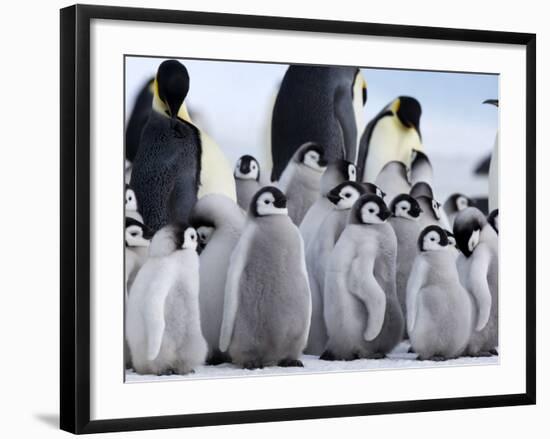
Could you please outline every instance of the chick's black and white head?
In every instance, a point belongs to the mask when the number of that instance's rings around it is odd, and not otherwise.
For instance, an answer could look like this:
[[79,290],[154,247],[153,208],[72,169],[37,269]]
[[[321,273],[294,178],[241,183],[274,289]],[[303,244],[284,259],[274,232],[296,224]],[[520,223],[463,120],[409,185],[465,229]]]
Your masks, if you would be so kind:
[[407,219],[416,221],[419,217],[422,212],[422,210],[418,202],[415,198],[408,194],[400,194],[393,199],[390,206],[391,212],[395,217],[405,218]]
[[357,221],[362,224],[381,224],[386,222],[391,215],[391,211],[390,211],[382,198],[376,195],[370,194],[363,194],[356,202],[353,208]]
[[363,185],[365,189],[367,194],[371,194],[376,195],[381,198],[384,199],[386,195],[386,193],[382,191],[380,187],[375,184],[369,182],[365,182],[361,184]]
[[440,227],[436,225],[431,225],[422,230],[419,237],[418,244],[419,249],[421,252],[430,251],[438,251],[446,249],[449,244],[448,236],[445,230]]
[[134,190],[128,185],[126,185],[125,194],[125,210],[128,211],[137,211],[138,207],[137,203],[137,199]]
[[458,212],[463,210],[474,205],[471,199],[465,195],[460,193],[456,193],[451,195],[446,203],[446,210],[449,210],[449,212]]
[[483,227],[487,224],[487,220],[481,211],[474,207],[468,207],[458,213],[454,221],[453,230],[456,240],[457,246],[464,255],[468,257],[472,254],[479,243]]
[[195,228],[185,224],[183,224],[178,227],[175,234],[176,244],[176,250],[197,250],[199,238],[198,239],[198,234]]
[[288,215],[287,204],[287,199],[283,192],[273,186],[268,186],[259,190],[252,199],[249,210],[252,216],[257,217],[262,217],[276,215]]
[[350,209],[359,198],[362,195],[366,192],[365,187],[360,183],[348,181],[340,184],[335,187],[327,194],[327,198],[334,204],[337,210],[345,210]]
[[259,181],[260,175],[260,167],[258,161],[252,156],[248,155],[244,155],[240,157],[236,164],[234,172],[234,177],[241,180],[252,180]]
[[299,149],[297,158],[299,163],[304,165],[309,168],[321,173],[326,169],[328,163],[324,157],[325,152],[324,148],[320,145],[314,142],[309,142],[302,145]]
[[144,224],[130,217],[125,217],[125,243],[127,247],[148,247],[152,238],[153,234],[151,229]]
[[153,108],[162,114],[173,119],[177,118],[178,113],[188,93],[190,84],[189,75],[185,66],[176,60],[168,60],[161,63],[157,71],[154,86],[155,102]]

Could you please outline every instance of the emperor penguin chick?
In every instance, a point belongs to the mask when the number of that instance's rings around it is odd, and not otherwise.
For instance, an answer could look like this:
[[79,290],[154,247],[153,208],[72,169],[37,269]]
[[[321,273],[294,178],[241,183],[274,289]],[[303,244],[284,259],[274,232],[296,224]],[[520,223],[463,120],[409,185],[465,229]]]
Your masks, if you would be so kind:
[[389,204],[397,195],[404,193],[409,193],[410,189],[410,184],[408,180],[407,167],[402,162],[396,161],[390,161],[382,168],[375,181],[376,185],[380,187],[386,194],[386,199]]
[[261,189],[252,199],[247,223],[232,254],[227,276],[224,304],[224,309],[220,340],[220,351],[229,353],[234,363],[248,369],[261,368],[268,365],[277,365],[283,367],[304,367],[299,359],[306,344],[311,314],[311,297],[305,265],[303,241],[297,228],[289,218],[284,194],[277,188],[269,186]]
[[474,207],[469,207],[457,213],[453,229],[457,245],[462,254],[458,258],[457,264],[461,282],[474,299],[475,319],[475,327],[467,347],[465,353],[472,356],[484,356],[495,354],[498,342],[498,236],[481,211]]
[[[227,268],[230,263],[232,253],[238,241],[245,224],[245,217],[238,205],[231,199],[221,194],[208,194],[198,200],[191,212],[190,220],[192,225],[196,227],[201,241],[206,241],[205,247],[200,254],[200,291],[199,298],[202,332],[208,344],[209,352],[207,359],[207,364],[218,364],[230,361],[227,355],[222,354],[219,348],[220,334],[223,314],[225,289],[227,274]],[[207,238],[199,235],[207,233]]]
[[[397,241],[396,280],[396,290],[398,299],[404,316],[406,316],[406,294],[407,284],[414,261],[418,251],[418,237],[421,230],[418,221],[422,211],[417,201],[411,196],[407,194],[399,194],[392,202],[390,208],[392,216],[389,220],[390,225],[392,226],[396,235]],[[404,337],[407,338],[407,331],[405,327]]]
[[428,157],[424,152],[419,150],[413,149],[411,153],[410,176],[410,181],[411,185],[415,185],[415,184],[420,182],[424,182],[431,186],[433,183],[433,169],[430,161]]
[[312,298],[312,307],[311,324],[306,351],[307,354],[320,355],[324,348],[327,340],[326,327],[324,319],[324,288],[326,267],[331,253],[347,222],[350,209],[358,198],[367,191],[366,186],[356,182],[343,182],[331,190],[327,195],[328,200],[332,203],[332,209],[325,217],[310,245],[306,248],[306,263]]
[[130,348],[134,369],[139,374],[188,374],[205,361],[207,353],[207,344],[201,332],[199,301],[199,260],[196,252],[197,240],[197,233],[192,227],[167,225],[155,234],[151,243],[149,257],[137,275],[128,299],[125,325],[128,344]]
[[128,293],[139,270],[144,263],[148,255],[149,245],[153,235],[151,230],[147,226],[131,217],[125,217],[125,262],[126,284],[126,292]]
[[375,195],[363,195],[354,205],[350,214],[349,222],[332,251],[327,266],[325,281],[325,304],[324,313],[328,336],[328,341],[321,359],[330,360],[351,360],[359,358],[382,358],[402,340],[404,319],[398,300],[395,288],[397,241],[393,228],[386,222],[391,213],[381,198]]
[[327,166],[327,162],[324,157],[324,148],[319,144],[312,142],[307,142],[298,148],[282,173],[277,185],[285,194],[287,198],[287,204],[289,216],[296,225],[300,225],[307,211],[313,204],[319,196],[320,192],[320,184],[321,178]]
[[258,161],[252,156],[248,155],[244,155],[239,158],[236,164],[234,171],[235,185],[236,183],[237,203],[246,213],[250,205],[252,198],[261,187],[260,178],[260,166]]
[[324,219],[327,213],[331,211],[333,205],[327,197],[328,192],[339,184],[345,181],[356,181],[356,168],[354,164],[345,160],[341,159],[329,163],[320,180],[320,194],[316,200],[306,213],[299,227],[303,238],[306,251],[310,242],[313,240],[319,227]]
[[439,361],[458,357],[462,353],[468,342],[472,330],[473,320],[472,302],[468,293],[461,284],[456,267],[456,252],[450,250],[447,234],[443,229],[436,225],[432,225],[425,228],[420,235],[418,242],[419,254],[415,260],[407,286],[407,328],[413,350],[419,355],[419,359]]

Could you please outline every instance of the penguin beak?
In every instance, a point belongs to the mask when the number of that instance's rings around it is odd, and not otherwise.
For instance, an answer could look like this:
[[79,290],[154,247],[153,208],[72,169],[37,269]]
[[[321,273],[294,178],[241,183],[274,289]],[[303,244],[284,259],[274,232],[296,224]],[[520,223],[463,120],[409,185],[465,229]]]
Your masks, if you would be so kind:
[[409,213],[413,218],[417,218],[423,211],[420,207],[412,207]]
[[274,207],[282,209],[286,208],[287,202],[287,200],[284,194],[280,193],[280,194],[275,196],[274,204],[273,202]]
[[387,210],[384,210],[379,213],[379,217],[382,221],[386,221],[392,214],[390,210],[386,209]]
[[340,197],[340,196],[331,192],[330,191],[327,195],[327,197],[333,204],[337,205],[341,198]]
[[326,159],[322,158],[321,157],[318,161],[318,165],[321,167],[327,167],[328,165],[328,161]]

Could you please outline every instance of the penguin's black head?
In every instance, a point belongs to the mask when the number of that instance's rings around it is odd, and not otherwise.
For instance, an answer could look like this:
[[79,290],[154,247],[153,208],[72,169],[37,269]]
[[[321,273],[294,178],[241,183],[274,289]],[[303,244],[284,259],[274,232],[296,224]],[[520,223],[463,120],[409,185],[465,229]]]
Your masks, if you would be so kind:
[[497,234],[499,233],[499,209],[496,209],[491,212],[490,213],[487,219],[489,224],[493,227]]
[[148,247],[153,236],[153,231],[149,227],[142,223],[130,217],[125,217],[125,243],[127,247]]
[[417,220],[422,212],[422,210],[417,200],[408,194],[400,194],[393,199],[390,206],[391,213],[396,217],[406,218],[412,220]]
[[453,233],[448,230],[445,230],[445,231],[447,235],[448,241],[450,246],[456,247],[456,239]]
[[370,194],[376,195],[383,199],[386,195],[386,193],[382,191],[380,187],[375,184],[368,182],[362,182],[364,183],[360,183],[364,186],[365,190],[365,193]]
[[138,210],[137,199],[134,190],[127,184],[126,183],[125,196],[125,209],[128,211],[136,211]]
[[366,193],[366,189],[363,184],[351,181],[347,181],[340,184],[335,187],[327,193],[327,198],[335,205],[336,210],[345,210],[350,209],[360,196]]
[[420,134],[420,128],[421,106],[419,102],[415,98],[407,96],[399,96],[399,105],[396,114],[399,119],[403,125],[409,128],[413,128]]
[[472,207],[468,207],[457,213],[454,221],[453,232],[455,236],[457,246],[463,254],[467,257],[471,255],[478,244],[480,240],[481,231],[488,221],[479,209]]
[[431,198],[435,197],[434,196],[433,191],[431,187],[428,183],[422,181],[415,183],[412,187],[409,193],[412,197],[416,198],[421,196],[425,196]]
[[418,241],[418,247],[421,252],[430,251],[437,251],[445,249],[449,244],[448,236],[445,230],[440,227],[436,225],[430,225],[421,231]]
[[236,164],[234,172],[234,177],[238,179],[245,180],[254,180],[259,181],[260,175],[260,167],[258,161],[252,156],[248,155],[244,155],[239,158]]
[[197,232],[198,240],[197,252],[200,254],[205,247],[213,233],[215,229],[215,224],[211,221],[203,217],[199,214],[193,209],[189,217],[190,225],[195,228]]
[[298,162],[303,164],[308,167],[319,172],[323,172],[326,168],[328,163],[324,156],[325,155],[325,151],[324,147],[314,142],[307,142],[301,146],[298,150]]
[[181,106],[189,91],[189,76],[187,70],[183,64],[176,60],[167,60],[160,64],[156,77],[158,96],[167,107],[168,114],[171,118],[175,119]]
[[287,204],[287,199],[283,192],[273,186],[268,186],[259,190],[252,198],[249,210],[252,216],[259,217],[277,215],[288,215]]
[[381,224],[387,221],[387,219],[392,215],[390,211],[382,198],[376,195],[370,194],[363,194],[356,202],[353,207],[355,218],[360,224]]
[[361,71],[358,67],[355,71],[354,81],[352,85],[352,99],[356,98],[355,97],[355,93],[361,93],[361,101],[363,106],[367,105],[366,104],[368,95],[367,90],[367,86],[366,82],[361,73]]
[[342,180],[347,181],[357,181],[357,170],[355,164],[346,160],[342,159],[338,159],[336,163],[337,166],[342,179]]
[[199,238],[197,232],[195,228],[185,223],[179,223],[175,228],[175,232],[174,234],[176,250],[185,249],[193,250],[197,251],[198,242]]
[[465,209],[474,205],[471,199],[465,195],[460,193],[456,193],[449,196],[450,202],[449,208],[452,212],[456,212],[461,211]]

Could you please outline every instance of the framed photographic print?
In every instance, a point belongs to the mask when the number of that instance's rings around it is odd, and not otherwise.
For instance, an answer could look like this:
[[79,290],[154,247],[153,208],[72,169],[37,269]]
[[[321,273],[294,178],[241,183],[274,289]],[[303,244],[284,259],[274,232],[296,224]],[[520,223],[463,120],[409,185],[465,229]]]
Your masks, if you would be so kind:
[[76,5],[61,10],[61,428],[74,433],[85,433],[535,404],[535,38],[532,34],[163,10]]

